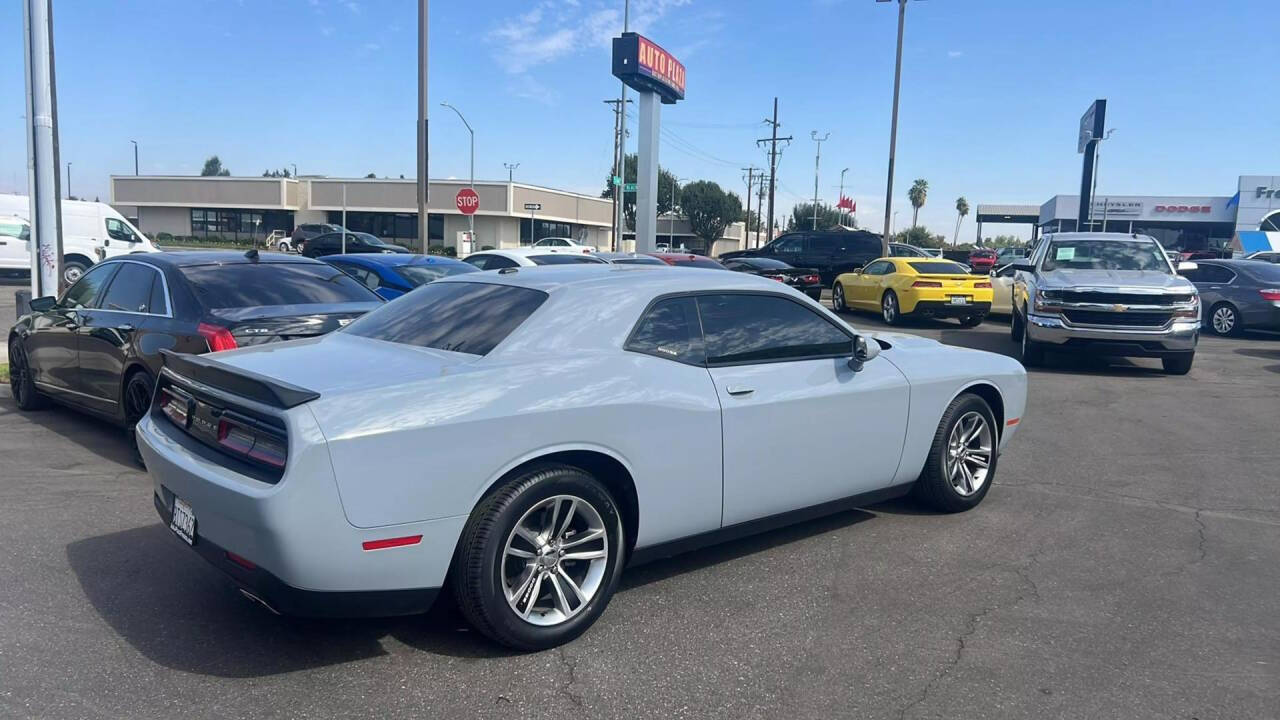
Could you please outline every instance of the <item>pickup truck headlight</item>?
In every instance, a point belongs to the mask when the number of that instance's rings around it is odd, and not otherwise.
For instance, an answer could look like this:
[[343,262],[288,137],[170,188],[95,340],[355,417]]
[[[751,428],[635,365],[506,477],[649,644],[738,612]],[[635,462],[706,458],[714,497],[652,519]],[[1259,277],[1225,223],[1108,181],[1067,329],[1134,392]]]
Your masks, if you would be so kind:
[[1198,295],[1192,295],[1191,299],[1189,303],[1178,306],[1174,313],[1175,319],[1191,319],[1200,320],[1200,308]]
[[1053,311],[1059,309],[1057,304],[1061,299],[1061,292],[1054,290],[1037,290],[1033,292],[1033,308],[1037,311]]

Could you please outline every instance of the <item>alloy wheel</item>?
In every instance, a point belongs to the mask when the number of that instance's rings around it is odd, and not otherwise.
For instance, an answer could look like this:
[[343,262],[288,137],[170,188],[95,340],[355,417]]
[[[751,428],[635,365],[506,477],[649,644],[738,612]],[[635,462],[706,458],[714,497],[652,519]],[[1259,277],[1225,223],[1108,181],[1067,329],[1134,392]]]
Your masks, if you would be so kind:
[[886,323],[893,324],[896,320],[898,314],[896,297],[891,293],[885,295],[882,301],[882,315]]
[[11,392],[14,398],[20,405],[23,401],[28,371],[25,354],[20,346],[15,343],[10,345],[10,365],[9,380]]
[[970,411],[961,417],[955,424],[949,436],[945,464],[947,478],[956,492],[965,498],[979,491],[986,482],[994,446],[993,442],[994,436],[986,417],[975,411]]
[[832,303],[834,309],[838,312],[846,309],[844,293],[841,285],[837,283],[833,289]]
[[1222,306],[1214,311],[1212,317],[1212,325],[1216,333],[1223,335],[1228,335],[1233,331],[1236,325],[1236,316],[1234,310],[1227,306]]
[[603,585],[609,556],[609,537],[601,515],[587,500],[571,495],[557,495],[541,501],[525,512],[508,536],[501,560],[501,573],[504,593],[509,607],[524,621],[540,626],[554,626],[573,618],[591,602]]
[[64,267],[63,278],[65,283],[69,286],[75,284],[84,275],[84,270],[77,265],[71,264]]

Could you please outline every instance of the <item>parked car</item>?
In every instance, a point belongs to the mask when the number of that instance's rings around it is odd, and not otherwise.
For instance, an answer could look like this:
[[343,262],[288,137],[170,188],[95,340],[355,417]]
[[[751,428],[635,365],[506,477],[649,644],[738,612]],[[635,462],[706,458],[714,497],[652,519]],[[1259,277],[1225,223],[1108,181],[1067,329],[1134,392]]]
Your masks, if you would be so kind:
[[341,232],[345,230],[342,225],[325,223],[305,223],[296,226],[289,238],[291,249],[301,253],[304,248],[306,241],[325,234]]
[[1190,281],[1198,291],[1203,312],[1203,327],[1218,335],[1236,335],[1249,328],[1271,330],[1280,330],[1280,265],[1249,260],[1198,260],[1193,269],[1180,270],[1179,274]]
[[[67,286],[76,283],[87,269],[103,259],[138,253],[153,253],[158,251],[151,241],[110,205],[98,202],[61,200],[61,209],[63,253],[63,281]],[[28,196],[0,194],[0,214],[7,230],[0,230],[0,270],[31,271],[31,246],[29,216],[30,208]]]
[[1011,263],[996,268],[991,272],[990,279],[992,287],[992,302],[989,314],[994,315],[1010,316],[1013,310],[1012,301],[1012,296],[1014,281],[1017,271]]
[[730,270],[767,277],[784,283],[802,292],[815,300],[820,300],[823,289],[820,278],[815,270],[795,268],[784,262],[767,258],[730,258],[721,264]]
[[[440,592],[449,592],[477,631],[510,647],[534,651],[568,642],[588,629],[606,609],[624,566],[914,491],[933,508],[950,512],[972,509],[987,495],[1025,409],[1027,378],[1019,363],[1001,355],[947,346],[921,337],[860,335],[830,312],[777,282],[741,273],[664,269],[625,272],[603,265],[460,275],[433,282],[316,342],[241,350],[204,357],[167,352],[153,407],[136,430],[153,483],[154,507],[178,539],[230,577],[245,595],[280,613],[311,615],[405,614],[427,609]],[[662,428],[661,443],[636,428]]]
[[[1157,241],[1147,235],[1085,232],[1047,234],[1028,260],[1013,263],[1017,276],[1014,282],[1011,336],[1019,344],[1024,365],[1042,364],[1046,351],[1079,352],[1100,356],[1159,357],[1167,374],[1186,374],[1192,366],[1199,332],[1201,306],[1195,286],[1178,275]],[[1195,269],[1195,263],[1182,263],[1180,271]]]
[[887,324],[896,325],[908,316],[957,318],[963,327],[974,327],[980,324],[989,312],[992,300],[992,285],[989,277],[977,276],[967,273],[958,263],[932,258],[881,258],[860,269],[838,276],[832,287],[832,305],[837,312],[849,309],[878,311]]
[[482,270],[491,270],[518,267],[532,267],[546,265],[579,264],[605,264],[604,260],[598,258],[593,254],[581,254],[570,251],[566,252],[553,248],[526,247],[522,248],[488,250],[468,255],[464,261]]
[[307,240],[301,253],[304,257],[315,258],[337,254],[382,253],[413,253],[404,246],[387,243],[369,233],[353,232],[342,233],[337,232],[317,236]]
[[667,253],[651,253],[650,255],[671,266],[686,267],[694,267],[708,269],[725,269],[724,265],[718,261],[705,256],[689,253],[665,252]]
[[997,249],[997,265],[1005,265],[1012,262],[1016,259],[1020,258],[1024,258],[1028,256],[1028,249],[1024,247],[1005,247]]
[[890,256],[897,257],[914,257],[935,258],[940,257],[940,249],[936,252],[903,243],[891,243],[889,245]]
[[337,328],[382,303],[380,298],[336,269],[318,261],[283,255],[215,251],[149,253],[109,259],[92,267],[60,297],[41,297],[30,301],[30,309],[8,333],[10,384],[17,407],[33,411],[51,399],[131,428],[146,411],[161,367],[160,349],[167,348],[186,353],[199,353],[320,335]]
[[571,238],[559,237],[547,237],[538,240],[531,246],[538,248],[554,248],[564,251],[575,251],[585,253],[590,253],[595,252],[595,247],[581,244]]
[[970,251],[968,258],[968,264],[971,268],[973,272],[987,274],[995,267],[998,255],[995,250],[987,248],[976,248]]
[[593,256],[613,264],[632,264],[658,266],[665,266],[666,263],[651,255],[637,253],[617,252],[595,252]]
[[322,260],[340,269],[384,299],[392,300],[419,286],[446,276],[479,271],[474,265],[448,257],[397,253],[362,253],[364,254],[328,255]]
[[791,232],[780,236],[759,249],[729,252],[718,256],[721,261],[738,257],[764,257],[783,261],[796,267],[814,268],[818,271],[824,286],[830,285],[837,275],[859,268],[882,256],[881,236],[862,230],[854,231]]
[[1280,251],[1259,251],[1247,255],[1244,259],[1250,260],[1263,261],[1273,263],[1280,263]]

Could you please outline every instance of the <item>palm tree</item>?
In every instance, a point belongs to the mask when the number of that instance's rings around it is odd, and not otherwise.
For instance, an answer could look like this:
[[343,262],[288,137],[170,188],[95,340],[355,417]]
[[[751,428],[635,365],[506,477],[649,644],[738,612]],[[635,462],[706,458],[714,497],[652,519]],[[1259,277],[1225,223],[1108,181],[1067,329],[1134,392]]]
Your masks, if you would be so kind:
[[966,199],[962,196],[956,200],[956,208],[958,216],[955,233],[953,237],[953,245],[958,243],[958,234],[963,218],[969,213],[970,207]]
[[917,226],[918,213],[921,207],[925,204],[928,190],[928,182],[923,179],[916,179],[908,192],[909,201],[913,207],[913,227]]

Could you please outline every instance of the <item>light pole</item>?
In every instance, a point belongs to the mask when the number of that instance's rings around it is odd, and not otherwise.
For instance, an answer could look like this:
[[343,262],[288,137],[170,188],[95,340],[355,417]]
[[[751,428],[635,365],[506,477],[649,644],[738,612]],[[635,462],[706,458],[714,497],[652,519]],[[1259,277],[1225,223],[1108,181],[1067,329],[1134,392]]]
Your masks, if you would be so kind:
[[293,177],[296,179],[298,176],[297,166],[296,163],[291,163],[291,164],[293,168]]
[[[1115,129],[1113,128],[1107,130],[1105,134],[1102,138],[1098,138],[1098,146],[1095,153],[1094,171],[1092,181],[1092,187],[1090,193],[1090,203],[1088,215],[1089,221],[1089,230],[1094,231],[1094,208],[1101,155],[1100,150],[1102,141],[1109,140]],[[1104,212],[1102,233],[1106,231],[1106,214],[1107,204],[1104,199]]]
[[67,176],[67,199],[72,199],[71,170],[72,164],[69,160],[66,164]]
[[[841,170],[838,202],[843,202],[844,198],[843,194],[844,178],[845,175],[849,169],[847,167]],[[843,223],[844,217],[844,212],[841,207],[841,219]]]
[[[891,129],[885,211],[885,225],[886,230],[882,239],[882,254],[887,256],[890,231],[893,227],[891,214],[892,210],[893,183],[895,159],[901,73],[903,38],[905,19],[905,10],[908,0],[896,0],[899,5],[896,58],[894,82]],[[894,0],[875,0],[879,2],[890,2]]]
[[[470,187],[474,192],[474,131],[460,111],[457,108],[446,102],[442,102],[441,105],[454,111],[458,116],[470,134]],[[469,237],[473,247],[476,245],[476,241],[474,229],[474,214],[468,215],[469,227]]]
[[669,235],[668,250],[674,249],[674,231],[675,209],[676,204],[675,200],[676,196],[676,192],[680,182],[691,178],[677,178],[673,178],[671,200],[671,207],[669,211]]
[[829,138],[830,133],[827,133],[821,137],[818,137],[817,130],[811,131],[811,139],[817,143],[817,149],[815,157],[815,183],[813,207],[813,225],[812,230],[816,231],[818,208],[819,180],[820,153],[821,143]]
[[134,156],[135,162],[135,176],[139,176],[138,149],[138,144],[136,140],[129,140],[133,145]]
[[521,165],[518,162],[513,164],[504,162],[503,165],[508,170],[509,174],[509,184],[513,184],[513,172]]

